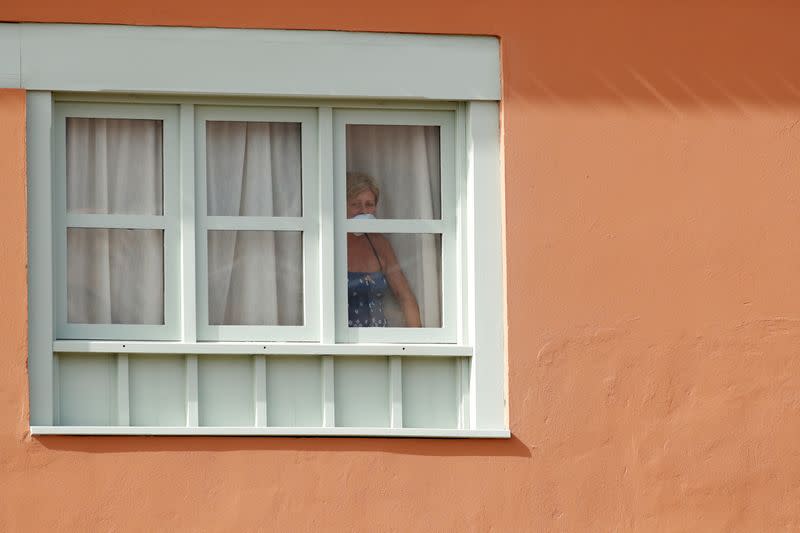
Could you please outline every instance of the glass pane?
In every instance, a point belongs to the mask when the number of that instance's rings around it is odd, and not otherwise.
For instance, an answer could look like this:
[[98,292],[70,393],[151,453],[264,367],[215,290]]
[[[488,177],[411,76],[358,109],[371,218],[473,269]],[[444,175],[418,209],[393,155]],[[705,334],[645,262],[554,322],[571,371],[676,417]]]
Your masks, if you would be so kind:
[[164,324],[164,255],[163,230],[67,228],[67,294],[68,322],[87,324]]
[[302,232],[242,230],[209,230],[208,235],[208,295],[209,325],[302,325],[304,321],[303,296],[303,281]]
[[301,216],[302,157],[301,152],[301,123],[244,122],[236,121],[207,121],[206,126],[207,211],[211,216]]
[[441,219],[440,130],[439,126],[387,125],[347,125],[346,138],[348,219],[360,213],[369,213],[379,218],[396,219]]
[[360,234],[348,233],[348,326],[356,327],[442,327],[441,234]]
[[159,215],[163,213],[163,171],[162,120],[83,118],[66,118],[67,210],[72,213],[117,214],[152,214]]

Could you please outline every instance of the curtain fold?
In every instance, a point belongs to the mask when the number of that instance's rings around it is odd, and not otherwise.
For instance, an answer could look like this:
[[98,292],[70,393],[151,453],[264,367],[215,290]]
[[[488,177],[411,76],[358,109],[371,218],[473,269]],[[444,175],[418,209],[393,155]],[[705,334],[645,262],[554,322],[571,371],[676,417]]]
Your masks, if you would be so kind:
[[[78,228],[67,228],[67,320],[71,323],[106,324],[164,324],[164,289],[163,230]],[[158,215],[163,213],[162,122],[153,120],[68,118],[66,126],[67,142],[67,210],[69,214],[113,214]]]
[[[247,230],[216,230],[208,232],[208,257],[209,323],[213,325],[302,325],[303,321],[302,238],[301,232]],[[300,124],[221,121],[210,121],[206,123],[207,189],[207,211],[209,216],[301,216],[302,165]]]

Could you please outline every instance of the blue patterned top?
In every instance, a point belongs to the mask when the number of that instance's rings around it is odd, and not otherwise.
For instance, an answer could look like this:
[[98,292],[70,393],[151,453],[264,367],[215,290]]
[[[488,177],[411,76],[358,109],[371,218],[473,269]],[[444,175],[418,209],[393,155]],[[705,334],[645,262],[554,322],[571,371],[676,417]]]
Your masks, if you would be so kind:
[[384,315],[383,298],[389,286],[386,278],[382,272],[348,272],[348,327],[388,327],[388,321]]

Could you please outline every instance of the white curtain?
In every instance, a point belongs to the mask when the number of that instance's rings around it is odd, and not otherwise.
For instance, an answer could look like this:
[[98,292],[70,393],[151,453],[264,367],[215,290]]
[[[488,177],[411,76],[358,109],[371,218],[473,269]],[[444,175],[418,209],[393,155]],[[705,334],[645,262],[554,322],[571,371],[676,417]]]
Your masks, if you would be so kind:
[[[67,232],[68,321],[75,323],[164,324],[164,238],[162,230],[102,229],[69,228]],[[70,214],[163,214],[162,127],[161,121],[71,118],[67,120],[67,207]],[[301,216],[302,164],[299,123],[207,122],[207,208],[209,216]],[[208,232],[209,316],[210,324],[265,324],[292,325],[303,324],[302,236],[300,232],[214,230]],[[440,218],[439,127],[350,125],[347,130],[347,170],[372,174],[382,189],[377,215],[383,218],[432,219]],[[423,326],[441,326],[441,243],[438,235],[396,235],[388,235],[420,306]],[[403,325],[402,315],[394,302],[388,301],[387,312],[391,325]]]
[[[206,125],[207,182],[208,216],[270,216],[301,217],[302,168],[300,123],[273,123],[208,121]],[[303,320],[302,237],[301,232],[244,230],[216,230],[208,232],[208,253],[209,323],[233,325],[302,325]]]
[[[163,232],[159,230],[105,229],[68,228],[67,233],[67,295],[68,319],[69,323],[118,324],[164,324]],[[163,212],[162,188],[162,125],[160,121],[140,120],[69,118],[66,125],[67,145],[67,211],[72,214],[139,214],[158,215]]]
[[[347,171],[364,173],[373,176],[380,188],[380,197],[377,209],[377,217],[389,219],[439,219],[441,215],[440,134],[439,126],[353,125],[347,125]],[[401,267],[419,304],[422,324],[426,327],[441,327],[441,237],[433,234],[392,234],[386,236],[391,242]],[[399,306],[389,293],[386,301],[385,310],[390,326],[402,326],[404,322]]]

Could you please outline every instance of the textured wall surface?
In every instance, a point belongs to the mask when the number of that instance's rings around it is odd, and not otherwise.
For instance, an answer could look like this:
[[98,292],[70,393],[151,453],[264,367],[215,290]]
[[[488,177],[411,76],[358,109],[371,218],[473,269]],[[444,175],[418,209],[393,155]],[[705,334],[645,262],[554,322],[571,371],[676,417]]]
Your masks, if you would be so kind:
[[31,437],[27,434],[24,145],[24,93],[0,92],[0,250],[0,358],[0,530],[243,530],[692,531],[779,531],[800,529],[800,282],[800,12],[796,9],[706,1],[689,7],[544,7],[545,2],[408,1],[393,5],[354,0],[287,3],[240,0],[212,2],[10,0],[0,7],[2,20],[485,34],[499,35],[502,43],[508,309],[508,358],[511,440],[495,441],[350,439]]

